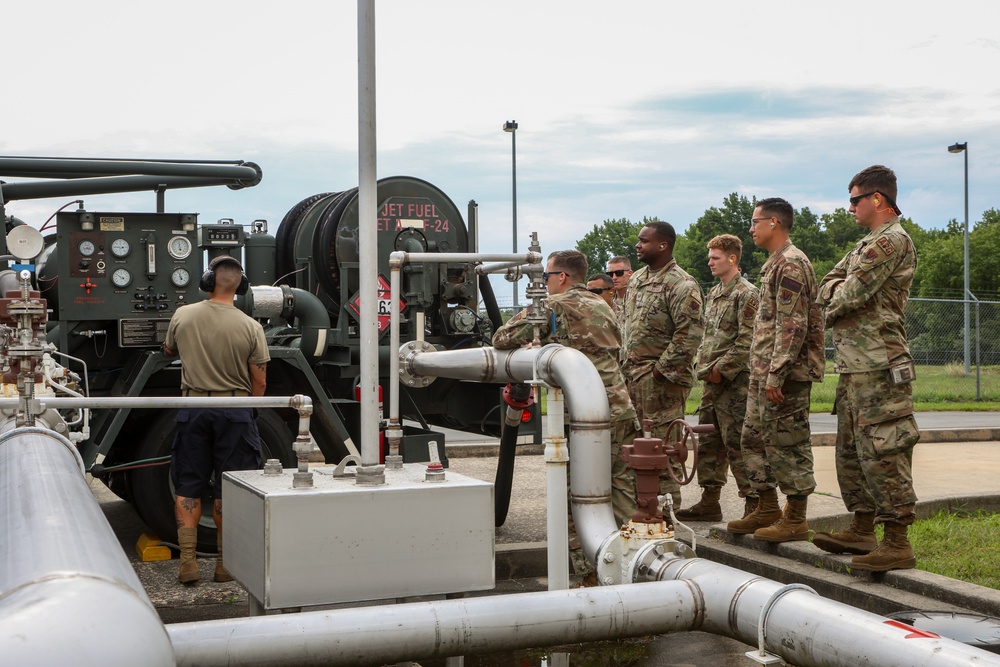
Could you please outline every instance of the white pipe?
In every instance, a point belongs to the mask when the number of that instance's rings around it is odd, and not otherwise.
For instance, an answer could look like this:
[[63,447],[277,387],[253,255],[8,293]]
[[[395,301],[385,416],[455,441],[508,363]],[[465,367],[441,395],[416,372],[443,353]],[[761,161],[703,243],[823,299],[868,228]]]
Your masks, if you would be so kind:
[[82,459],[70,441],[46,429],[20,428],[0,434],[0,656],[0,663],[14,665],[174,665],[173,651],[161,621],[84,479]]
[[643,636],[695,629],[702,610],[696,589],[681,581],[639,585],[617,586],[381,606],[190,623],[171,624],[167,629],[174,647],[178,667],[238,665],[350,666],[391,664],[403,661],[488,653],[493,651]]
[[[401,308],[401,271],[404,264],[411,262],[442,263],[460,263],[490,261],[502,261],[514,265],[542,263],[542,254],[530,252],[525,254],[453,253],[409,253],[401,251],[394,251],[389,255],[390,271],[390,342],[389,397],[389,416],[385,439],[391,443],[397,443],[403,436],[399,408],[399,374],[400,364],[399,353],[401,337],[399,316]],[[422,320],[417,329],[417,340],[423,340]]]
[[358,83],[359,115],[359,246],[360,310],[359,336],[360,340],[360,412],[362,469],[367,473],[358,479],[377,483],[383,473],[379,465],[378,436],[378,424],[381,417],[378,413],[378,346],[379,334],[377,320],[377,261],[376,102],[376,72],[375,11],[374,0],[358,0]]
[[599,375],[590,360],[578,350],[553,344],[538,348],[523,348],[512,350],[497,350],[493,348],[477,348],[438,352],[410,351],[402,361],[406,371],[415,376],[444,377],[484,382],[522,382],[538,379],[563,390],[569,414],[570,494],[574,523],[586,557],[594,563],[604,540],[619,530],[611,508],[610,413],[607,395]]
[[869,665],[884,667],[929,667],[983,665],[1000,665],[1000,657],[953,640],[932,636],[883,617],[824,598],[795,586],[788,586],[701,558],[681,559],[668,555],[659,557],[644,572],[648,579],[657,581],[682,580],[697,587],[704,597],[705,614],[698,629],[738,639],[753,646],[758,644],[758,631],[763,616],[764,648],[788,662],[803,667]]
[[553,387],[547,395],[546,433],[544,453],[546,474],[547,544],[547,570],[549,590],[561,590],[569,588],[569,554],[567,538],[568,532],[567,499],[567,464],[569,460],[569,453],[564,431],[562,390]]
[[[36,397],[41,405],[41,409],[90,408],[125,409],[148,408],[153,407],[166,409],[187,408],[223,408],[227,407],[268,408],[286,407],[298,410],[307,409],[311,412],[311,397],[303,395],[293,396],[235,397],[183,397],[171,396],[149,397]],[[0,400],[0,409],[18,408],[21,399],[4,398]]]

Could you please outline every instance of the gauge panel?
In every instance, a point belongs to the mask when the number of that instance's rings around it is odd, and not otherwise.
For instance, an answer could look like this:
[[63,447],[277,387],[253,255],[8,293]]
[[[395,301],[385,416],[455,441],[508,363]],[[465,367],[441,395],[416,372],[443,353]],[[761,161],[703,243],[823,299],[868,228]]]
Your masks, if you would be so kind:
[[179,260],[185,259],[190,256],[193,248],[191,240],[184,236],[174,236],[169,240],[168,247],[168,252],[172,258]]
[[117,258],[125,258],[131,253],[131,244],[124,238],[117,238],[112,241],[110,248],[113,255]]
[[171,282],[174,286],[179,288],[188,286],[191,280],[190,273],[188,270],[182,267],[177,267],[171,274]]
[[114,286],[120,288],[124,288],[131,284],[132,280],[132,275],[126,268],[118,268],[111,274],[111,280]]

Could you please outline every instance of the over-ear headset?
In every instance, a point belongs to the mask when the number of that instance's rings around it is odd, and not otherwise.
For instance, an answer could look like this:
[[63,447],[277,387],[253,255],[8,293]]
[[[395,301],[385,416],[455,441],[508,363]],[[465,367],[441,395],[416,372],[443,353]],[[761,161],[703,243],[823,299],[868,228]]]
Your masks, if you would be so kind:
[[241,278],[236,290],[236,294],[241,296],[247,294],[249,287],[249,281],[239,261],[233,257],[225,255],[214,258],[210,263],[207,270],[202,274],[199,284],[199,288],[205,292],[210,293],[215,290],[216,280],[215,269],[221,264],[225,263],[235,265],[241,271]]

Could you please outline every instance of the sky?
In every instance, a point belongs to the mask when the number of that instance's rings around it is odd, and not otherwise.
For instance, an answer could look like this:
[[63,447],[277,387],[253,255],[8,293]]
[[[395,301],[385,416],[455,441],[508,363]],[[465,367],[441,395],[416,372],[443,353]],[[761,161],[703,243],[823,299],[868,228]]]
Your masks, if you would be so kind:
[[[464,214],[469,199],[478,201],[483,252],[512,251],[512,142],[503,122],[516,119],[518,250],[538,231],[543,253],[574,246],[581,236],[606,219],[659,217],[682,231],[733,191],[748,197],[780,196],[819,215],[847,205],[847,182],[871,163],[889,165],[899,177],[898,202],[905,215],[927,229],[964,219],[964,157],[946,151],[953,142],[968,142],[970,222],[1000,203],[1000,37],[996,36],[996,2],[867,1],[809,2],[527,1],[375,0],[378,175],[421,177],[446,192]],[[264,217],[275,227],[291,206],[314,193],[344,190],[358,185],[357,3],[344,0],[228,3],[176,1],[142,12],[143,3],[94,0],[85,3],[21,2],[4,10],[3,45],[5,58],[0,155],[247,160],[262,166],[262,184],[250,189],[204,188],[167,192],[167,210],[200,213],[203,223],[230,217],[242,224]],[[152,193],[86,197],[90,210],[153,210]],[[38,226],[70,198],[10,202],[6,212]]]

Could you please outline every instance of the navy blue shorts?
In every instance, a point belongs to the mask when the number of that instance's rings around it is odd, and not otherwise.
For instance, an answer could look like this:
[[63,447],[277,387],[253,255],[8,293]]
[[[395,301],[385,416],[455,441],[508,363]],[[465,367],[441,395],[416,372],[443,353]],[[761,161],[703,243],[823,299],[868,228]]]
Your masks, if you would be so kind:
[[260,469],[262,463],[260,439],[252,408],[216,408],[212,409],[179,409],[176,416],[176,433],[172,449],[171,477],[177,495],[189,498],[201,498],[205,493],[213,472],[215,476],[214,497],[220,500],[222,489],[222,473],[226,471]]

